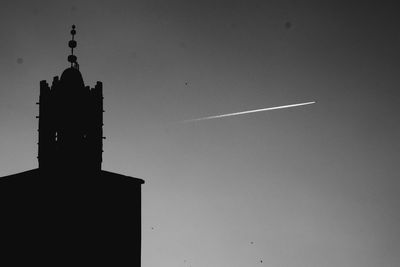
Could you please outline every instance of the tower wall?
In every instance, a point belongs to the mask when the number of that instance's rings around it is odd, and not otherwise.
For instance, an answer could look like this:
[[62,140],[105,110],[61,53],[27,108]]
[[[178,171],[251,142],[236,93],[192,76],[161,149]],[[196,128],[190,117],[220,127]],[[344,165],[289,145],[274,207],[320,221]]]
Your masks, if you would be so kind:
[[91,90],[89,86],[84,86],[81,75],[78,70],[70,69],[65,70],[60,80],[56,76],[50,89],[46,81],[41,81],[40,85],[39,108],[39,131],[38,154],[39,168],[51,169],[58,168],[73,167],[90,171],[101,170],[103,146],[103,100],[102,83],[98,82]]
[[91,107],[90,110],[91,114],[91,118],[89,132],[90,151],[91,155],[90,157],[93,161],[92,163],[95,168],[101,169],[102,158],[103,146],[103,95],[102,84],[101,82],[97,82],[95,87],[90,90],[90,103]]
[[43,80],[40,84],[39,109],[39,114],[38,143],[38,156],[39,168],[49,168],[52,164],[55,146],[55,134],[53,121],[52,114],[53,114],[52,107],[52,100],[50,87],[48,86],[47,82]]

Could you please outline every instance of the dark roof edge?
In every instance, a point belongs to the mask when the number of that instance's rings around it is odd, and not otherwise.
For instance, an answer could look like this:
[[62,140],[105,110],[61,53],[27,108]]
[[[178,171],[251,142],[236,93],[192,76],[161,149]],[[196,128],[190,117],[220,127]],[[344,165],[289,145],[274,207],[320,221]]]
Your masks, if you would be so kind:
[[[35,169],[33,169],[17,173],[0,177],[0,179],[7,179],[17,177],[25,176],[40,175],[39,173],[39,169],[37,168]],[[129,180],[142,184],[143,184],[146,182],[142,179],[138,178],[124,175],[116,173],[103,170],[101,170],[101,173],[108,176],[114,176],[119,178],[123,178]]]
[[110,175],[121,177],[123,177],[129,179],[133,179],[142,184],[143,184],[146,182],[142,179],[130,176],[125,175],[112,172],[103,170],[100,171],[105,174]]
[[4,176],[1,176],[0,179],[5,178],[12,178],[14,176],[28,175],[37,174],[39,173],[39,169],[37,168],[35,169],[33,169],[25,171],[12,174]]

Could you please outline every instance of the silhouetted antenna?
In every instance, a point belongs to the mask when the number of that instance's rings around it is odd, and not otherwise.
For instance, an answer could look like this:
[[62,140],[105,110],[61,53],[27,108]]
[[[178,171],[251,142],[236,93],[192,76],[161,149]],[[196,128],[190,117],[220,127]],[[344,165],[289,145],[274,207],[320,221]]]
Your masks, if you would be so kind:
[[77,62],[77,58],[74,54],[74,49],[77,45],[77,43],[74,39],[75,33],[76,35],[75,25],[72,25],[72,29],[70,33],[71,33],[72,37],[72,41],[71,39],[68,44],[71,49],[71,55],[68,56],[68,62],[72,63],[71,64],[71,67],[78,69],[79,69],[79,64]]

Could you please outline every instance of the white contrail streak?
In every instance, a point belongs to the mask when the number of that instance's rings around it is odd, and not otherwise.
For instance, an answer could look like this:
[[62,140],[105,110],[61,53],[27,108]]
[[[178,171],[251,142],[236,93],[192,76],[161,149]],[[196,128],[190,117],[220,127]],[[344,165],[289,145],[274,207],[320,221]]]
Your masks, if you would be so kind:
[[309,102],[294,104],[280,106],[265,108],[253,110],[244,111],[240,112],[226,114],[211,116],[194,119],[185,120],[182,122],[191,122],[205,120],[221,118],[226,117],[241,115],[246,114],[259,112],[272,110],[288,108],[300,106],[308,105],[316,103],[315,101],[311,101],[313,102]]

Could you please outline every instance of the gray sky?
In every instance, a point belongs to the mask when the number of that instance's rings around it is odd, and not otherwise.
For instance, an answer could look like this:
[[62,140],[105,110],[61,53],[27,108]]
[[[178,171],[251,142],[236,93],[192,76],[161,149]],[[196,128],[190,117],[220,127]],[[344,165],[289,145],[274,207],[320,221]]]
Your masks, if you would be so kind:
[[[37,167],[37,105],[40,79],[50,81],[68,66],[67,57],[70,25],[77,24],[77,57],[86,84],[93,86],[98,79],[104,83],[105,133],[103,169],[145,179],[143,187],[143,266],[273,266],[306,267],[310,266],[395,267],[400,261],[400,198],[399,168],[400,164],[400,124],[399,71],[400,23],[395,6],[379,1],[374,4],[359,4],[355,1],[110,1],[3,1],[0,11],[0,176],[6,175]],[[183,124],[177,122],[195,118],[317,100],[314,105]]]

